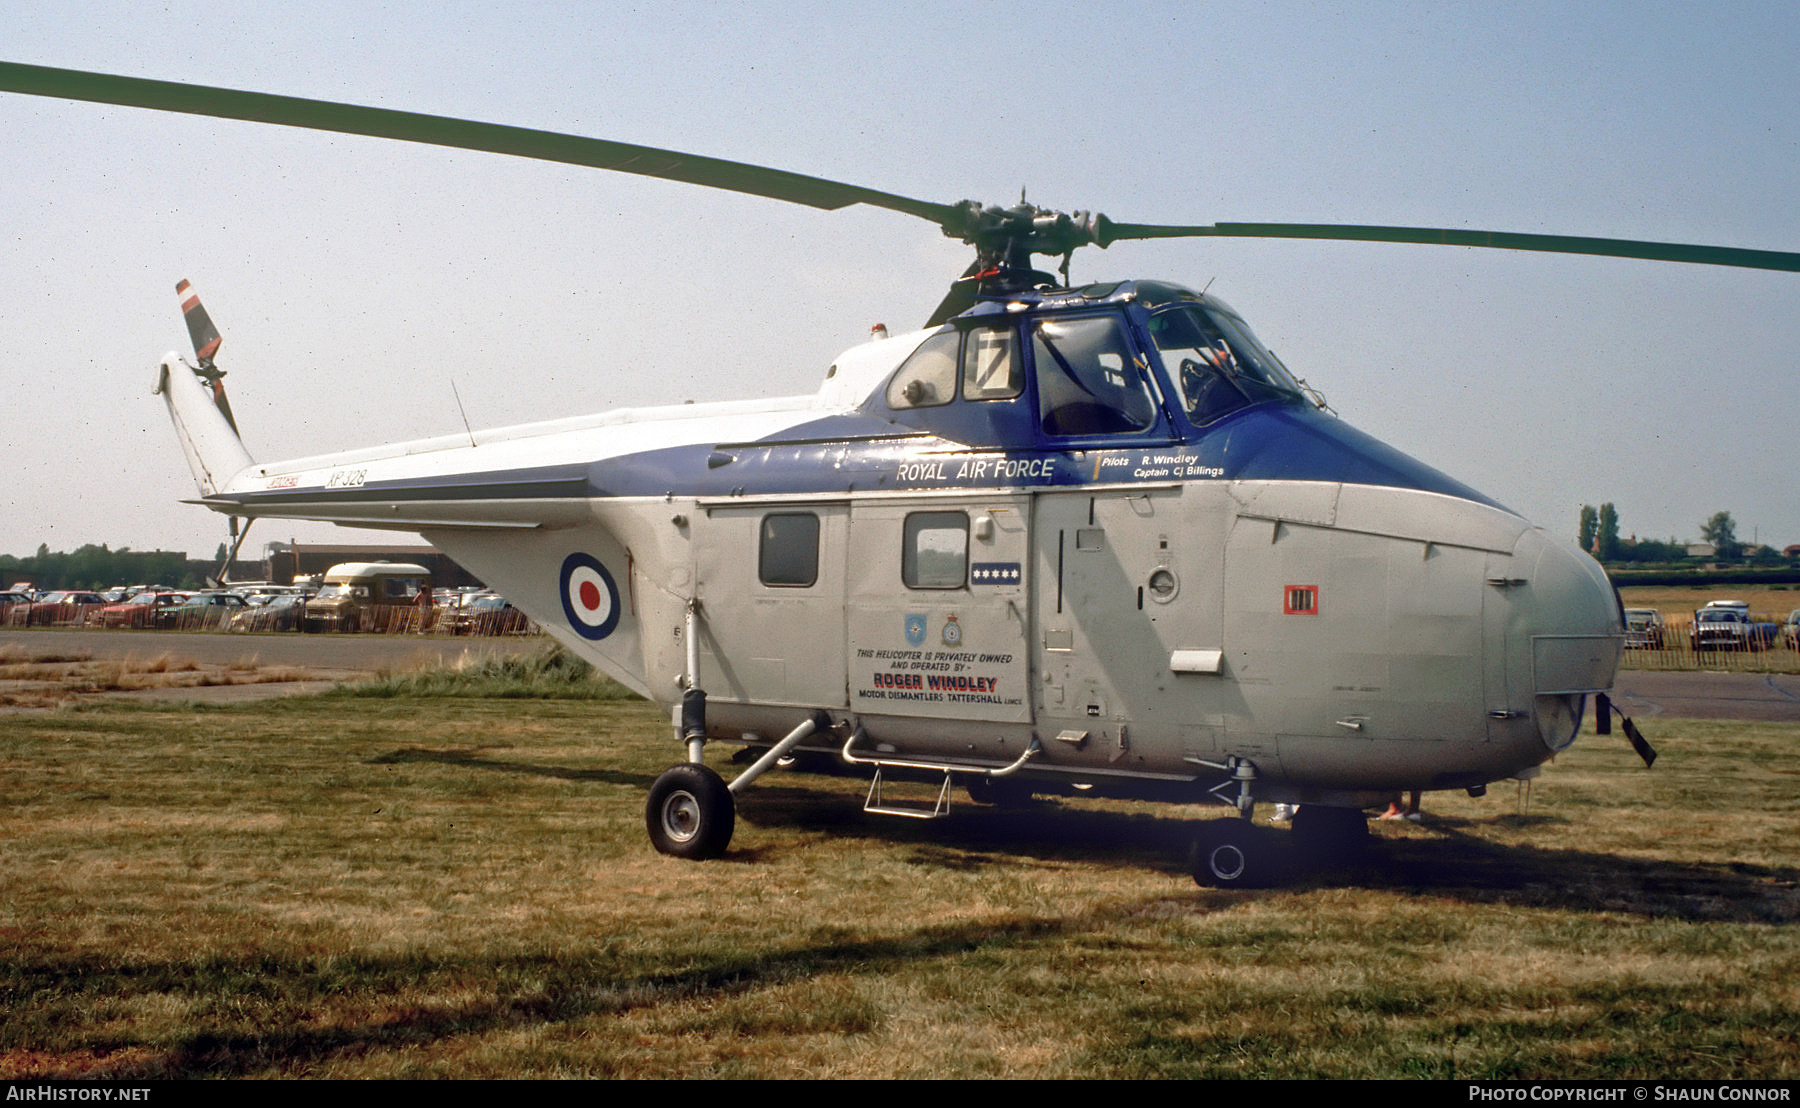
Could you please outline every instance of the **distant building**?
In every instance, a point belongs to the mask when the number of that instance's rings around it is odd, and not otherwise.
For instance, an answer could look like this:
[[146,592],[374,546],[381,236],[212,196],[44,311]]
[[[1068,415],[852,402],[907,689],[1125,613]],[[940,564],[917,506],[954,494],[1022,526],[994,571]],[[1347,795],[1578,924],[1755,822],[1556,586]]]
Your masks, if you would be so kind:
[[1717,552],[1716,546],[1712,543],[1705,541],[1687,544],[1686,551],[1688,556],[1697,558],[1710,559],[1716,556]]

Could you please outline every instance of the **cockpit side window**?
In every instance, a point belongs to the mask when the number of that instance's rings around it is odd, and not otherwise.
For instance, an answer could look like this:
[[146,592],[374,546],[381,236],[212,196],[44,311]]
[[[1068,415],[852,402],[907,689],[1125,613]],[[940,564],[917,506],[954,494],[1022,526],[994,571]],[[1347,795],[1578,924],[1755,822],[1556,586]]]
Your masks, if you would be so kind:
[[945,405],[956,399],[959,377],[963,399],[973,401],[1011,399],[1023,393],[1024,371],[1015,331],[1010,322],[999,326],[982,326],[945,332],[927,339],[901,366],[889,383],[886,397],[889,408],[896,411]]
[[1023,391],[1024,375],[1014,329],[1010,325],[1002,327],[983,327],[970,330],[963,351],[962,390],[966,400],[992,400],[1016,397]]
[[1243,322],[1227,312],[1212,313],[1195,303],[1175,305],[1152,315],[1148,326],[1170,379],[1179,390],[1184,410],[1193,424],[1206,425],[1250,404],[1271,399],[1300,399],[1300,389],[1285,367],[1258,341]]
[[954,399],[957,377],[960,333],[954,329],[928,338],[896,371],[888,386],[886,397],[888,407],[895,411],[948,404]]
[[1121,322],[1112,315],[1038,320],[1032,334],[1041,423],[1046,433],[1055,436],[1110,434],[1141,431],[1155,424],[1157,407]]

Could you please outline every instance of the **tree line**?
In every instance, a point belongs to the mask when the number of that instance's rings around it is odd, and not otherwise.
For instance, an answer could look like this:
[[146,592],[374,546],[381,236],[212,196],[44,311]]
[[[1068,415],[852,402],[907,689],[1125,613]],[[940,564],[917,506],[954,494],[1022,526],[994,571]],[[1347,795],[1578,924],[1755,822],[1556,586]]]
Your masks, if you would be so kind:
[[52,552],[42,543],[34,556],[0,555],[0,584],[28,582],[36,589],[72,589],[101,590],[115,585],[156,584],[188,589],[201,587],[208,568],[206,563],[189,561],[185,552],[157,551],[133,551],[126,547],[111,551],[105,544],[83,546],[72,552]]
[[[1652,563],[1677,562],[1688,558],[1686,545],[1673,538],[1666,542],[1639,539],[1621,540],[1619,533],[1619,517],[1611,502],[1598,506],[1582,505],[1580,512],[1577,544],[1603,562],[1629,562]],[[1700,536],[1714,547],[1716,559],[1727,561],[1745,557],[1745,545],[1737,539],[1735,522],[1728,511],[1718,511],[1700,525]],[[1775,564],[1785,561],[1781,554],[1769,547],[1763,547],[1749,557],[1752,562]]]

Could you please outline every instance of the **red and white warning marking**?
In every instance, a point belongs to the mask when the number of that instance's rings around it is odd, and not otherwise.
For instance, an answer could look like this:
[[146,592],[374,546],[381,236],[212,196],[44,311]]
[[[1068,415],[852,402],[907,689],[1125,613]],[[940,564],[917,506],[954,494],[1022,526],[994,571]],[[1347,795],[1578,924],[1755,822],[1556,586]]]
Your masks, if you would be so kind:
[[221,344],[221,337],[188,280],[184,279],[177,283],[177,294],[197,355],[204,365],[216,355]]

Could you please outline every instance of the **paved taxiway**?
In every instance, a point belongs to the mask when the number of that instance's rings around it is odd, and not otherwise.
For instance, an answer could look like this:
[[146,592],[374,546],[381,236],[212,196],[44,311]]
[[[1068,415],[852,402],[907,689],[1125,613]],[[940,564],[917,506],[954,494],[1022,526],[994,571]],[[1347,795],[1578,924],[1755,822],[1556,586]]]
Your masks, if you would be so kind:
[[1627,670],[1619,672],[1613,695],[1614,702],[1628,715],[1638,720],[1660,716],[1691,718],[1800,722],[1800,674],[1755,674],[1716,672],[1659,672]]
[[[100,699],[141,701],[164,700],[211,703],[231,703],[323,691],[335,683],[384,670],[400,671],[451,663],[466,655],[474,658],[527,653],[543,648],[547,640],[534,637],[459,638],[432,636],[258,634],[246,635],[83,629],[0,629],[0,650],[16,649],[26,657],[49,655],[110,661],[151,661],[163,655],[207,667],[234,667],[248,662],[265,675],[238,684],[235,673],[231,682],[96,693]],[[268,680],[268,671],[285,671],[282,681]]]
[[465,654],[477,657],[528,653],[545,645],[548,640],[535,637],[469,637],[389,635],[291,634],[244,634],[39,628],[0,630],[0,646],[15,645],[33,653],[49,651],[85,654],[100,659],[154,658],[163,654],[209,664],[228,664],[253,658],[262,665],[304,668],[335,673],[371,672],[453,660]]

